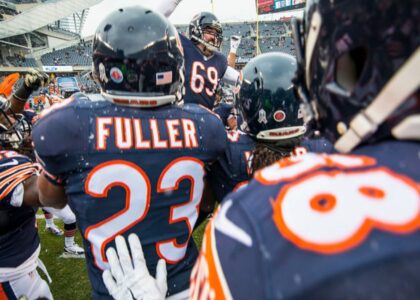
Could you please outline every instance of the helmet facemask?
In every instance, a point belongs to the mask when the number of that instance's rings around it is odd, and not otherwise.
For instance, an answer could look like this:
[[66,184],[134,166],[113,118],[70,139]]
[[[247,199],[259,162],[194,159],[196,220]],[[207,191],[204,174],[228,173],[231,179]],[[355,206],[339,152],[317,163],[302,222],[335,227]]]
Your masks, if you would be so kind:
[[16,114],[8,115],[4,109],[0,109],[0,114],[2,121],[0,125],[0,145],[3,150],[11,150],[19,152],[19,153],[31,155],[33,153],[33,149],[31,141],[31,125],[25,118],[22,114]]
[[[191,41],[197,44],[201,44],[205,47],[204,51],[208,50],[211,52],[220,51],[223,40],[223,30],[221,24],[216,17],[212,13],[204,12],[194,17],[190,24],[189,33]],[[206,41],[205,34],[209,34],[213,35],[213,41]]]
[[[335,143],[335,148],[341,152],[348,152],[361,144],[392,138],[403,139],[420,139],[411,129],[403,133],[399,130],[393,130],[406,120],[420,114],[417,98],[419,84],[417,71],[420,55],[416,38],[418,31],[416,24],[415,0],[409,0],[402,2],[391,0],[385,3],[378,0],[368,1],[342,1],[337,5],[325,0],[308,2],[304,20],[291,20],[297,53],[298,69],[295,85],[296,91],[303,102],[309,117],[315,119],[318,127],[326,137]],[[404,128],[413,128],[413,124]]]

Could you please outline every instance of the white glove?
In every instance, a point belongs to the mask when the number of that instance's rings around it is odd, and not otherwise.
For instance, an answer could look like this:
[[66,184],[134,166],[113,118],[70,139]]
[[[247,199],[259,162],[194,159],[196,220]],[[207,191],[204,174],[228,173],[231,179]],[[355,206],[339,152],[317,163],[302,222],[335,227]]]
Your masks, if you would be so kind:
[[241,36],[233,35],[230,39],[230,52],[236,54],[237,50],[239,47],[241,40]]
[[110,270],[105,270],[102,276],[106,287],[111,295],[117,300],[129,300],[133,299],[154,300],[162,300],[166,298],[167,286],[166,276],[167,278],[166,264],[163,259],[159,260],[156,269],[156,280],[149,274],[140,241],[136,234],[131,234],[128,238],[132,259],[131,258],[125,241],[122,236],[117,236],[115,240],[117,251],[111,247],[105,252],[110,266]]

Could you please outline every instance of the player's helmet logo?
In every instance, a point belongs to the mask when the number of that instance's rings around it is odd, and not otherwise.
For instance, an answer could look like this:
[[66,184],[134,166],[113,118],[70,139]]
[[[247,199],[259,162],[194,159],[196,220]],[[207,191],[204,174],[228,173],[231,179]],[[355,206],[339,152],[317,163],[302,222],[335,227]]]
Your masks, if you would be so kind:
[[115,82],[116,83],[121,83],[123,80],[123,75],[120,69],[115,67],[113,67],[112,69],[111,67],[110,74],[111,80]]
[[[278,122],[282,122],[286,119],[286,115],[284,111],[280,110],[275,112],[273,118],[274,116],[274,120]],[[298,114],[298,119],[299,117],[299,112]]]

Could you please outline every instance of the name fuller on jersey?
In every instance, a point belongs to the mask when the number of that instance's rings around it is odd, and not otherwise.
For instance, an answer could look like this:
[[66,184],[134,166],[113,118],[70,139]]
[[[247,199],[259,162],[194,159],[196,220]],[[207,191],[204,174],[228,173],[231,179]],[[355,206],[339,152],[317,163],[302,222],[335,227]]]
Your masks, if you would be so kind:
[[[167,149],[194,148],[198,148],[198,140],[196,127],[194,122],[189,119],[170,119],[164,120],[166,124],[162,126],[157,119],[141,120],[137,118],[111,117],[96,117],[96,149],[100,151],[107,149],[109,142],[114,142],[116,147],[123,150],[134,149],[140,150],[153,149]],[[152,134],[150,139],[145,138],[144,133],[149,131]],[[111,131],[113,131],[115,139],[110,139]],[[160,134],[164,132],[168,133],[166,135]],[[164,135],[168,138],[163,138]]]

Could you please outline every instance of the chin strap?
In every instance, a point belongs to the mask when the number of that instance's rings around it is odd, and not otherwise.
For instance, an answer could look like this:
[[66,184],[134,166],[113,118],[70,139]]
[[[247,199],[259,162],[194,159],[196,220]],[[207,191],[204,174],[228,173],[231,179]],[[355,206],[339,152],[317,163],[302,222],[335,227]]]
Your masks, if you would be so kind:
[[[420,65],[420,48],[418,48],[398,71],[389,81],[369,106],[354,117],[350,123],[350,127],[337,141],[334,146],[339,152],[346,153],[351,151],[364,140],[375,132],[380,124],[382,124],[387,118],[419,88],[420,84],[420,78],[418,75],[418,69]],[[399,133],[399,138],[407,134],[402,134],[401,127],[393,133]],[[403,128],[407,129],[413,127],[406,124]]]
[[213,52],[217,52],[221,50],[220,49],[213,45],[207,42],[202,39],[195,36],[191,36],[191,40],[193,40],[204,45],[206,48]]

